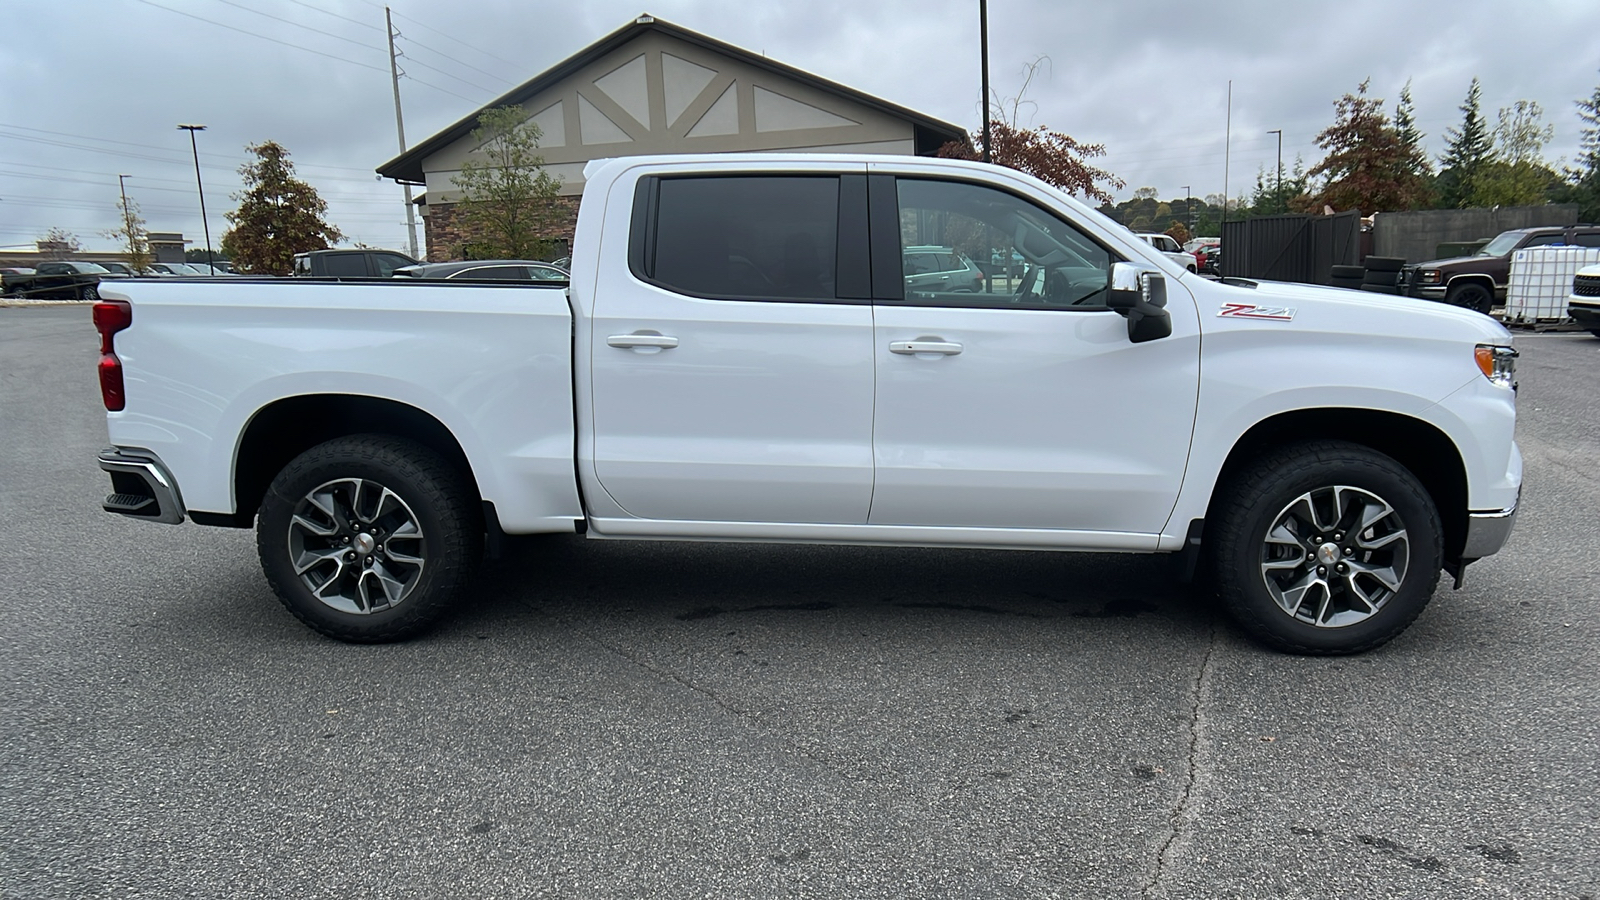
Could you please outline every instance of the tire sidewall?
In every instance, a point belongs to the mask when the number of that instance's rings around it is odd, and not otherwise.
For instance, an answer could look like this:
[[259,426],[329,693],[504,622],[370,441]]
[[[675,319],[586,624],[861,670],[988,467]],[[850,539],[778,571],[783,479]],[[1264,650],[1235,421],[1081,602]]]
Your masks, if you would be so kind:
[[[1257,636],[1280,649],[1318,654],[1337,654],[1361,652],[1384,643],[1408,627],[1428,603],[1436,587],[1442,560],[1442,530],[1437,512],[1422,485],[1401,466],[1386,456],[1352,446],[1349,451],[1321,452],[1291,469],[1256,469],[1267,474],[1252,507],[1242,517],[1237,539],[1220,548],[1216,572],[1224,601],[1240,623]],[[1374,615],[1359,623],[1337,628],[1316,627],[1289,616],[1272,597],[1261,574],[1261,551],[1267,532],[1284,508],[1303,493],[1339,483],[1369,491],[1389,503],[1400,516],[1410,540],[1408,567],[1398,592]]]
[[[448,493],[455,485],[435,485],[411,456],[438,458],[422,446],[385,438],[377,450],[357,438],[334,440],[311,449],[290,463],[272,482],[261,504],[256,534],[263,571],[285,605],[306,624],[326,635],[351,642],[375,642],[400,640],[420,632],[433,623],[452,599],[471,560],[450,559],[450,548],[460,544],[456,532],[463,527],[458,510],[452,509]],[[366,615],[348,613],[331,608],[314,596],[294,571],[288,544],[288,530],[295,508],[311,490],[327,482],[347,478],[362,478],[381,484],[401,498],[412,511],[425,537],[424,568],[411,592],[395,607]]]

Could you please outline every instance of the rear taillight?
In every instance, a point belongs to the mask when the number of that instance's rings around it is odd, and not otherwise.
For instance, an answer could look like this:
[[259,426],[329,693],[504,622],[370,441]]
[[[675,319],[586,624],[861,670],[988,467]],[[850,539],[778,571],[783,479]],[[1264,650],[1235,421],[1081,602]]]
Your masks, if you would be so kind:
[[122,365],[114,350],[114,334],[131,326],[131,304],[124,300],[101,300],[94,305],[92,316],[94,324],[102,339],[98,371],[104,405],[108,411],[122,411],[126,403]]

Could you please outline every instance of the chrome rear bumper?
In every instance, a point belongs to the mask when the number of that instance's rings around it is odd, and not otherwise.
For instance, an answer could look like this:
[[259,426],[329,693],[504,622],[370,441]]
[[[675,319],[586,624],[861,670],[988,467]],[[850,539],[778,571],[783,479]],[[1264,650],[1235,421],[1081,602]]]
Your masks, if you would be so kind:
[[144,451],[111,448],[100,452],[98,464],[112,479],[113,493],[107,496],[102,506],[106,511],[135,518],[170,524],[178,524],[184,520],[185,512],[175,480],[155,455]]

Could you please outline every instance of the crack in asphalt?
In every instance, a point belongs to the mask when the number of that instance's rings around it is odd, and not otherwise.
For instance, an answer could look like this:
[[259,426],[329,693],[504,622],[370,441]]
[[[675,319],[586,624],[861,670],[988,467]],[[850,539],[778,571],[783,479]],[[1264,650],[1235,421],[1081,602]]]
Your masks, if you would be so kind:
[[1193,682],[1187,763],[1183,782],[1169,819],[1169,833],[1156,856],[1155,869],[1149,881],[1140,891],[1141,898],[1167,897],[1167,880],[1173,872],[1177,858],[1184,848],[1186,827],[1197,817],[1195,804],[1209,772],[1200,760],[1201,746],[1205,742],[1209,724],[1204,711],[1204,701],[1209,692],[1214,669],[1212,663],[1219,645],[1220,632],[1217,622],[1213,619],[1209,643]]

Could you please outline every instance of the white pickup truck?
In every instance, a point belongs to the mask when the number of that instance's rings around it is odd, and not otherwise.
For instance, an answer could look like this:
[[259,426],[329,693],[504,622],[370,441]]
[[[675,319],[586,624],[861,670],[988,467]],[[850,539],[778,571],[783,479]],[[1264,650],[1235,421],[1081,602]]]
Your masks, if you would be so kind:
[[[1514,431],[1514,356],[1509,333],[1486,315],[1423,301],[1288,284],[1208,281],[1186,273],[1136,236],[1048,185],[1012,170],[968,162],[874,156],[757,154],[626,158],[589,164],[567,285],[400,280],[359,283],[248,279],[106,283],[94,317],[103,340],[99,368],[112,446],[99,460],[114,484],[107,510],[157,522],[254,527],[266,576],[289,610],[314,629],[349,642],[408,638],[436,622],[506,535],[567,531],[602,539],[800,542],[1178,554],[1190,573],[1198,561],[1241,626],[1266,644],[1295,653],[1355,653],[1389,640],[1421,613],[1440,577],[1501,548],[1514,522],[1522,475]],[[926,290],[903,273],[904,247],[949,246],[971,259],[1023,259],[975,284]]]

